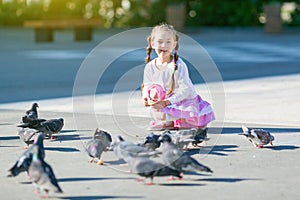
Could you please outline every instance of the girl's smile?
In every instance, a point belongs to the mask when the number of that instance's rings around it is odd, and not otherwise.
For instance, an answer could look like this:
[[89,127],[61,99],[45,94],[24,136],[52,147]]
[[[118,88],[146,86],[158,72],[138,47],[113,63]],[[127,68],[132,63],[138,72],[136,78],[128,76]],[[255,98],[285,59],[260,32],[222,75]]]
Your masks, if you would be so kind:
[[168,62],[166,63],[171,62],[172,58],[172,52],[176,45],[177,44],[175,39],[170,31],[164,30],[163,31],[159,31],[155,34],[154,39],[151,44],[151,45],[155,50],[161,63]]

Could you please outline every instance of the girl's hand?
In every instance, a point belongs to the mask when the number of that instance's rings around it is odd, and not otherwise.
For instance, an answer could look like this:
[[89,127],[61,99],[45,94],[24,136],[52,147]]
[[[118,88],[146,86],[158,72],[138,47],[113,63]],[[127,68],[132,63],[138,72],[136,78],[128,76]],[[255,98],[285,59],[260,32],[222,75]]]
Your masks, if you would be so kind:
[[163,101],[158,101],[154,103],[151,105],[154,109],[159,109],[157,110],[164,108],[166,106],[170,105],[170,101],[168,100],[161,100]]
[[143,99],[144,103],[144,106],[150,106],[148,102],[148,99],[146,98]]

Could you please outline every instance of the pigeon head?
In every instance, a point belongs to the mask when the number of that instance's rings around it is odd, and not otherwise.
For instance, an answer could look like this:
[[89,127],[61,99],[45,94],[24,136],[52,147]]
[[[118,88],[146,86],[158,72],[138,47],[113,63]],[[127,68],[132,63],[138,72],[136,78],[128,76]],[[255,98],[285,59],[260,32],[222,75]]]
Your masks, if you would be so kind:
[[97,128],[94,134],[94,138],[97,139],[104,139],[110,141],[108,142],[112,142],[112,138],[110,134],[108,132],[101,130],[100,130]]
[[63,118],[59,118],[59,122],[60,120],[62,124],[64,123],[64,119]]
[[123,137],[119,135],[116,137],[116,141],[120,142],[125,141]]
[[35,108],[39,107],[37,103],[33,103],[32,108],[33,109],[37,109]]
[[246,126],[242,125],[242,129],[244,133],[249,134],[250,132],[250,131]]
[[159,138],[159,142],[160,141],[164,143],[167,142],[168,143],[172,142],[171,136],[167,133],[163,133]]
[[274,141],[275,139],[275,138],[272,134],[270,137],[270,141]]

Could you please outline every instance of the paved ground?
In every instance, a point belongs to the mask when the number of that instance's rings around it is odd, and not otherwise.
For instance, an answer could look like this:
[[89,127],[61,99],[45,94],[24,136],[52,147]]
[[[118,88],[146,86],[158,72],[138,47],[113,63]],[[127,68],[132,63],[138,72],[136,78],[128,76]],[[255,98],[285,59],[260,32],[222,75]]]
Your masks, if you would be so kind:
[[[182,181],[169,181],[165,178],[154,178],[155,185],[149,186],[135,181],[136,175],[128,173],[126,167],[119,167],[120,162],[111,151],[102,155],[106,165],[102,166],[88,163],[89,158],[83,149],[83,145],[91,136],[95,128],[99,127],[108,131],[114,136],[120,134],[130,141],[139,142],[150,132],[146,130],[149,121],[148,112],[140,105],[140,97],[138,91],[109,94],[98,94],[92,97],[88,96],[78,97],[73,99],[69,97],[63,98],[38,100],[40,107],[40,117],[47,118],[63,117],[66,121],[61,137],[61,141],[45,141],[46,153],[46,161],[52,166],[64,193],[60,195],[54,195],[53,199],[179,199],[188,198],[197,199],[201,198],[212,199],[297,199],[300,194],[297,187],[300,183],[299,175],[300,130],[299,97],[300,77],[299,73],[289,72],[289,76],[283,72],[280,76],[263,76],[256,78],[237,80],[228,80],[223,83],[197,84],[196,88],[202,97],[212,102],[216,112],[217,120],[209,126],[209,139],[204,147],[190,152],[193,157],[212,168],[213,175],[186,175]],[[40,199],[33,192],[33,187],[26,176],[22,174],[15,178],[6,178],[7,172],[24,149],[16,134],[16,125],[20,120],[25,110],[30,107],[32,100],[16,102],[7,102],[0,105],[0,149],[1,153],[0,162],[0,195],[8,199]],[[241,132],[241,124],[253,127],[264,128],[271,131],[275,137],[274,146],[256,150],[245,138],[236,134]],[[290,61],[277,63],[284,65],[287,63],[292,66],[295,61],[294,56],[285,55],[281,57]],[[295,35],[286,35],[279,37],[282,44],[293,40]],[[261,41],[268,37],[257,34]],[[217,39],[222,42],[222,34],[218,35]],[[236,32],[236,38],[242,38],[241,34]],[[1,94],[7,94],[5,90],[1,90]],[[240,64],[244,66],[251,62],[247,62]],[[261,67],[270,65],[265,62]],[[20,87],[13,90],[19,91]],[[291,66],[290,70],[296,69]],[[30,44],[36,48],[35,44]]]

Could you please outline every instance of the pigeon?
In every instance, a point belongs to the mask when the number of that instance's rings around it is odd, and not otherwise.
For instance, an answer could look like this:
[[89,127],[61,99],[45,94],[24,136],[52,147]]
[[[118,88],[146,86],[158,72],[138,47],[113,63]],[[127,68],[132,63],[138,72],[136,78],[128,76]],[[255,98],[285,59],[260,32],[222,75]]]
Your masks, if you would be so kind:
[[123,136],[118,135],[116,138],[116,139],[112,145],[115,155],[120,159],[126,160],[125,161],[126,163],[127,161],[126,159],[130,156],[131,157],[149,157],[156,156],[161,153],[157,151],[150,151],[146,148],[133,143],[128,141],[126,141],[121,137]]
[[267,131],[262,129],[255,129],[247,128],[247,127],[243,125],[242,127],[243,133],[238,135],[243,135],[247,137],[250,142],[256,147],[259,148],[263,148],[263,146],[269,144],[273,145],[273,143],[272,143],[274,140],[275,139],[273,135],[269,134],[271,133]]
[[173,143],[169,134],[164,134],[159,138],[163,144],[162,158],[163,160],[165,165],[171,166],[177,170],[183,173],[186,172],[207,172],[212,173],[213,171],[208,167],[202,164],[201,164],[195,159],[185,153],[181,150]]
[[49,192],[59,193],[63,192],[58,183],[52,168],[50,165],[41,158],[40,153],[37,147],[38,146],[33,146],[32,153],[32,161],[29,167],[28,173],[30,177],[35,188],[35,192],[37,193],[41,192],[41,191],[46,193],[41,196],[47,198]]
[[41,123],[46,121],[48,120],[44,119],[39,118],[37,119],[32,119],[31,121],[25,122],[20,123],[22,124],[17,125],[17,127],[24,128],[36,129],[37,130],[41,125]]
[[161,136],[159,135],[157,135],[152,132],[147,136],[146,136],[145,140],[142,145],[144,147],[148,149],[149,150],[153,151],[160,147],[161,142],[157,139]]
[[38,119],[26,124],[22,124],[17,126],[25,128],[26,127],[35,129],[44,133],[46,138],[47,137],[53,139],[52,134],[58,134],[62,129],[64,125],[64,120],[63,118],[60,118],[56,119],[49,119],[51,120]]
[[194,136],[192,132],[189,131],[191,130],[182,130],[174,132],[172,132],[168,130],[165,130],[162,135],[167,134],[171,137],[173,143],[179,148],[183,150],[187,150],[190,143],[195,142]]
[[167,166],[163,164],[150,159],[146,157],[136,157],[128,156],[126,159],[128,163],[128,165],[132,172],[137,174],[140,176],[151,179],[152,180],[146,184],[151,185],[152,185],[154,177],[159,176],[174,176],[180,178],[178,179],[182,179],[181,172],[177,170]]
[[20,140],[26,144],[27,146],[24,148],[28,148],[31,143],[32,145],[34,141],[34,137],[35,135],[38,131],[36,129],[24,128],[19,128],[18,130],[18,134],[20,138]]
[[39,155],[43,160],[45,157],[45,152],[43,142],[44,138],[44,134],[41,132],[38,133],[36,133],[35,139],[33,145],[28,149],[24,152],[22,154],[14,165],[9,170],[8,178],[9,177],[14,177],[21,173],[26,171],[28,174],[28,170],[32,160],[32,150],[36,145],[39,151]]
[[193,132],[194,136],[193,134],[193,139],[196,140],[192,142],[192,145],[195,147],[200,147],[199,144],[206,141],[207,139],[208,141],[207,136],[207,130],[209,129],[205,128],[194,128],[189,131]]
[[25,123],[31,122],[30,121],[38,118],[38,114],[37,109],[39,107],[37,103],[33,103],[32,107],[30,108],[32,109],[27,110],[25,114],[22,118],[22,122]]
[[100,130],[97,128],[95,132],[92,140],[88,141],[85,148],[88,154],[92,159],[89,161],[90,163],[94,162],[94,159],[97,158],[98,160],[97,164],[102,165],[103,163],[102,159],[101,161],[101,156],[103,151],[107,151],[111,144],[112,140],[112,138],[110,134],[102,130]]

